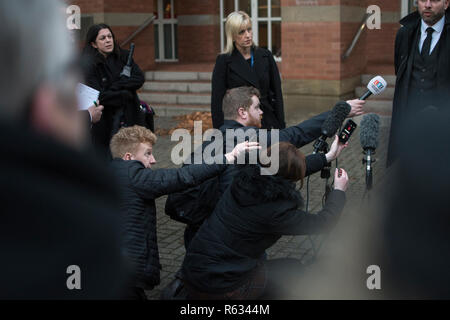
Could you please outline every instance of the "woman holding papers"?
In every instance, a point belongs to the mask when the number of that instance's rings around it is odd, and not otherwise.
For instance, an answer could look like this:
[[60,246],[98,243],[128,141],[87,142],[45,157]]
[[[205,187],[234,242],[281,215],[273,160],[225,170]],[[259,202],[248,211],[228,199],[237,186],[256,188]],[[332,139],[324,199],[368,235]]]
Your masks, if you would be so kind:
[[126,75],[122,72],[127,63],[129,52],[120,48],[110,27],[105,24],[98,24],[91,27],[87,34],[85,47],[83,51],[83,66],[86,85],[100,91],[99,98],[100,104],[104,106],[102,118],[92,126],[93,144],[103,153],[109,154],[109,143],[112,136],[123,126],[131,126],[136,124],[143,125],[144,123],[143,113],[140,112],[140,101],[136,92],[143,84],[145,80],[144,74],[135,62],[131,58],[130,73]]

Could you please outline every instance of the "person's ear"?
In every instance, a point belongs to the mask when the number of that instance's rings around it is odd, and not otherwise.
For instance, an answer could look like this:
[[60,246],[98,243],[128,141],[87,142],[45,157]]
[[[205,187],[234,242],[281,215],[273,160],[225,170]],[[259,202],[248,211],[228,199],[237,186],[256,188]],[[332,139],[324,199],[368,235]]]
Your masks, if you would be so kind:
[[247,118],[247,112],[245,108],[241,107],[239,107],[238,110],[238,114],[240,118],[245,119]]
[[131,153],[127,152],[128,153],[125,153],[123,157],[122,158],[122,159],[127,161],[132,160],[133,157]]
[[91,46],[96,49],[98,49],[97,44],[96,46],[95,42],[91,42]]

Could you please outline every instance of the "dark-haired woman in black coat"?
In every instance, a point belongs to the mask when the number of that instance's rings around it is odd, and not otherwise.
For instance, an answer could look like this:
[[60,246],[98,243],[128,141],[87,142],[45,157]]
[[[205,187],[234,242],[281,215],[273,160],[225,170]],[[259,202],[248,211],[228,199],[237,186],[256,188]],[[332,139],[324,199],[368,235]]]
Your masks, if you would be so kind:
[[211,108],[213,127],[218,128],[223,125],[224,118],[222,107],[222,100],[225,94],[226,90],[237,87],[246,86],[252,86],[258,88],[261,94],[260,100],[262,112],[264,112],[262,120],[262,128],[270,129],[274,128],[281,129],[285,128],[284,110],[280,74],[272,54],[269,50],[255,46],[252,37],[251,21],[249,16],[245,12],[240,11],[231,13],[228,17],[225,25],[227,41],[226,47],[223,54],[220,54],[217,58],[212,77],[212,87]]
[[301,210],[303,200],[295,185],[295,181],[303,181],[306,171],[305,157],[294,145],[282,141],[279,145],[279,169],[276,175],[262,175],[260,166],[254,165],[245,166],[235,178],[218,203],[214,211],[202,225],[189,245],[182,267],[182,277],[188,290],[190,299],[257,299],[263,297],[280,298],[279,293],[296,282],[303,269],[301,262],[295,259],[282,259],[264,260],[264,252],[279,240],[282,235],[297,235],[318,234],[327,232],[336,224],[345,203],[345,193],[348,183],[347,173],[341,168],[341,176],[336,169],[334,188],[329,194],[323,209],[316,214],[307,213]]
[[83,67],[85,79],[85,84],[99,91],[100,91],[99,99],[104,108],[103,114],[101,120],[92,127],[92,136],[94,146],[103,154],[109,154],[109,143],[112,136],[123,126],[144,125],[144,116],[140,109],[140,101],[136,92],[142,86],[145,81],[145,76],[137,64],[132,61],[131,72],[130,78],[120,74],[127,62],[129,52],[120,48],[110,27],[105,24],[98,24],[91,27],[87,34],[85,47],[83,51]]

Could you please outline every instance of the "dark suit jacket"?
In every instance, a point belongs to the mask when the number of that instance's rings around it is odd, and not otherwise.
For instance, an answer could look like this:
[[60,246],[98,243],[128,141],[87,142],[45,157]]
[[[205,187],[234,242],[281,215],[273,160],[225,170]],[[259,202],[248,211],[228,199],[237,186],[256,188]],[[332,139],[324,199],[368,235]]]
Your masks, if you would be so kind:
[[[397,78],[393,104],[391,127],[387,162],[388,166],[394,161],[397,156],[396,151],[398,148],[396,141],[401,124],[411,115],[408,105],[411,101],[408,102],[409,89],[413,65],[413,56],[414,50],[418,45],[416,37],[417,32],[421,24],[421,18],[417,11],[403,18],[400,22],[402,25],[397,34],[395,44],[395,70]],[[447,9],[445,21],[445,25],[439,41],[440,45],[438,56],[438,67],[437,78],[436,99],[433,103],[438,107],[446,106],[449,100],[448,89],[450,86],[450,64],[449,60],[450,44],[450,16]]]
[[254,52],[254,71],[238,50],[235,48],[231,55],[225,54],[220,54],[217,58],[212,79],[212,87],[211,108],[213,124],[214,129],[222,126],[224,119],[222,108],[222,101],[227,89],[243,86],[252,86],[258,88],[261,94],[261,108],[264,113],[262,123],[263,128],[276,128],[280,129],[285,128],[283,100],[281,85],[281,81],[278,69],[271,52],[263,48],[255,47]]

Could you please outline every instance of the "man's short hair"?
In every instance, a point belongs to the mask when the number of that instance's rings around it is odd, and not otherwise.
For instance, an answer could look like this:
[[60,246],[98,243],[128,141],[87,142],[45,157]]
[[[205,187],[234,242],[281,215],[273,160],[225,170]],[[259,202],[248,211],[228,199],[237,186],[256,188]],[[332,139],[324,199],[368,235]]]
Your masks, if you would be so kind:
[[260,93],[257,88],[244,86],[227,90],[224,96],[222,106],[225,121],[226,120],[235,120],[238,116],[238,109],[242,107],[246,110],[248,110],[252,103],[252,97],[256,96],[260,99]]
[[149,143],[150,145],[154,145],[157,139],[155,135],[150,130],[146,128],[141,126],[136,125],[134,126],[121,128],[112,138],[110,143],[110,147],[113,158],[122,158],[127,152],[131,153],[135,153],[139,147],[140,143]]

